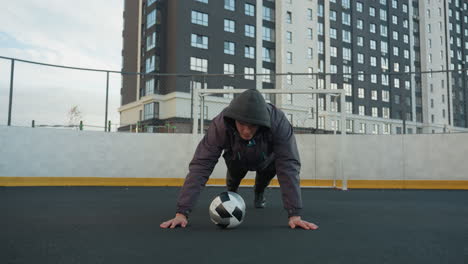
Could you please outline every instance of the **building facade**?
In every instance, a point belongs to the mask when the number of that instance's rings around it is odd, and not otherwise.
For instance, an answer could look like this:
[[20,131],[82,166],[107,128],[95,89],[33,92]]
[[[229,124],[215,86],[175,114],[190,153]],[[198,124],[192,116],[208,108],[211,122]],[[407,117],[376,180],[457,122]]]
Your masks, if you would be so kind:
[[[123,40],[123,72],[144,74],[124,74],[122,82],[122,103],[120,109],[122,131],[139,122],[161,127],[168,123],[177,124],[179,132],[190,132],[192,113],[191,88],[196,87],[224,89],[249,88],[274,89],[345,89],[347,123],[342,125],[332,117],[339,110],[331,98],[323,96],[311,96],[312,105],[300,99],[306,95],[292,94],[265,98],[281,106],[294,126],[330,130],[346,128],[347,132],[381,134],[418,133],[436,133],[454,131],[467,131],[467,96],[465,64],[468,60],[468,5],[460,0],[375,0],[371,1],[331,0],[150,0],[125,0]],[[309,108],[306,122],[297,117],[298,107]],[[209,119],[220,111],[212,111],[204,118]]]

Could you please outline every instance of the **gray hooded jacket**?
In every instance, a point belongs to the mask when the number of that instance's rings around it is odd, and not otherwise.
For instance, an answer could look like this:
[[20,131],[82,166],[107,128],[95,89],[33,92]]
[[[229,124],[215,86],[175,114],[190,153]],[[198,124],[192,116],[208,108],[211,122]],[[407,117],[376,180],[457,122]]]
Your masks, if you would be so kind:
[[[283,203],[289,217],[299,215],[302,205],[299,177],[300,169],[300,159],[292,127],[283,112],[271,104],[266,104],[261,94],[256,90],[246,90],[234,99],[229,106],[213,119],[206,134],[197,147],[193,158],[189,165],[189,171],[179,195],[177,203],[177,212],[188,216],[195,204],[202,189],[206,184],[222,152],[225,159],[237,159],[243,167],[252,171],[261,170],[274,161],[282,195]],[[253,138],[255,146],[248,146],[249,142],[244,140],[239,136],[235,126],[235,120],[260,126]]]

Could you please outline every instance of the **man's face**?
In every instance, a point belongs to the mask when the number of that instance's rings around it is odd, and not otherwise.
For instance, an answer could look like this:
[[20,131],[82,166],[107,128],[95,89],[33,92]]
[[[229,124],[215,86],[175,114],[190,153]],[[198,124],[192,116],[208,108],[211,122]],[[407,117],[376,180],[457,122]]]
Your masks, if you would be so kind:
[[246,123],[239,121],[235,120],[237,130],[242,139],[247,140],[249,140],[253,138],[258,129],[258,125],[254,125]]

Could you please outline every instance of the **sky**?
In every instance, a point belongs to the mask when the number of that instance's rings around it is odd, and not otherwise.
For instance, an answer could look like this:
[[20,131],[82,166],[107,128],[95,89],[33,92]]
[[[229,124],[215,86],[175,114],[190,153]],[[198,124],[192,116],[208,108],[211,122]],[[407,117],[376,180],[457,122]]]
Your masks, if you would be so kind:
[[[121,67],[122,33],[123,25],[123,0],[82,0],[73,2],[60,0],[22,0],[20,1],[4,1],[0,10],[0,56],[68,66],[120,71]],[[62,69],[15,62],[12,114],[12,126],[30,126],[33,119],[37,125],[68,125],[69,120],[68,110],[77,105],[85,125],[104,127],[105,111],[106,74]],[[11,60],[0,59],[0,126],[7,125],[10,85]],[[119,120],[118,108],[120,103],[121,76],[117,74],[110,74],[109,91],[109,120],[118,126]]]

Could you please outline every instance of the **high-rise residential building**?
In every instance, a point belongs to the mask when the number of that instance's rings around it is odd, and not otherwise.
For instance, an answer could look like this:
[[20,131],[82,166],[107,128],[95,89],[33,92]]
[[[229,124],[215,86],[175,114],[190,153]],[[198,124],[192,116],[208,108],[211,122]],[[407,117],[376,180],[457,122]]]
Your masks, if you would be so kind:
[[[192,87],[235,89],[240,88],[281,89],[345,89],[347,121],[342,127],[353,133],[387,134],[402,133],[433,133],[453,131],[468,131],[467,71],[463,71],[468,60],[468,4],[460,0],[377,0],[371,1],[355,0],[126,0],[124,13],[123,48],[123,71],[145,73],[141,75],[123,75],[120,112],[122,129],[128,129],[128,125],[140,122],[153,125],[176,124],[180,132],[190,132],[192,101],[190,92]],[[339,126],[338,121],[317,117],[310,125],[315,128],[330,130]],[[308,96],[295,94],[287,97],[268,98],[279,104],[301,104],[297,97]],[[317,95],[315,109],[334,103]],[[202,74],[248,74],[228,78]],[[313,77],[291,75],[287,73],[311,73]],[[294,111],[287,115],[294,126]],[[259,73],[273,75],[251,76]],[[302,78],[298,83],[292,78]],[[275,77],[274,73],[286,73]]]

